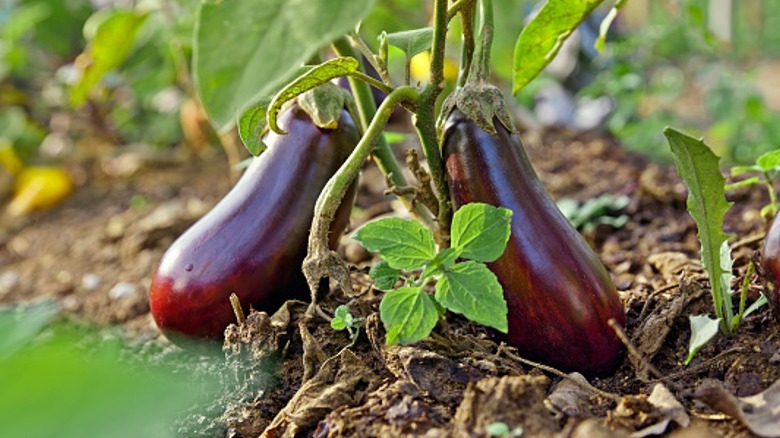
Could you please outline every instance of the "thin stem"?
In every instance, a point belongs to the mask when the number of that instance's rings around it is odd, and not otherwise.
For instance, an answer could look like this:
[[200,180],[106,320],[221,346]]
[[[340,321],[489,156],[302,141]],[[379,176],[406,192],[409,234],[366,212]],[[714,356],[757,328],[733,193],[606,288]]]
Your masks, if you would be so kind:
[[[383,136],[379,136],[376,140],[376,145],[372,152],[382,173],[389,176],[394,185],[398,187],[404,187],[408,185],[401,168],[392,151]],[[355,99],[362,131],[365,131],[377,112],[375,100],[368,84],[353,77],[347,77]],[[422,205],[414,204],[411,196],[404,196],[398,198],[407,210],[423,222],[429,228],[433,227],[431,215]],[[339,56],[351,56],[361,62],[360,56],[344,37],[334,42],[333,47]],[[406,102],[412,107],[415,102]]]
[[492,0],[481,0],[481,43],[477,50],[476,59],[472,64],[470,75],[474,77],[477,81],[486,81],[489,79],[490,65],[490,56],[492,44],[494,28]]
[[773,186],[771,176],[768,172],[764,172],[765,184],[767,188],[769,196],[772,213],[772,217],[777,214],[778,208],[777,199],[777,195]]
[[361,36],[356,33],[351,33],[346,36],[352,44],[365,58],[377,72],[384,83],[388,85],[389,87],[394,88],[395,84],[390,76],[383,59],[375,54]]
[[739,311],[736,319],[734,323],[734,329],[738,328],[742,321],[743,316],[745,311],[747,295],[750,283],[754,274],[755,270],[755,263],[751,260],[748,265],[742,285],[741,290],[740,296]]
[[431,172],[439,199],[439,212],[438,216],[439,228],[437,235],[440,244],[447,244],[452,211],[449,196],[449,190],[437,139],[435,108],[437,99],[443,89],[444,83],[443,68],[447,27],[447,0],[436,0],[434,8],[434,32],[432,46],[431,68],[430,79],[419,100],[419,108],[415,124],[428,165]]
[[[472,61],[475,48],[474,33],[474,26],[475,0],[461,0],[457,3],[462,5],[460,8],[460,12],[462,27],[462,42],[460,66],[458,80],[458,87],[462,87],[466,82]],[[451,9],[455,7],[454,5]]]
[[360,71],[355,71],[357,72],[350,73],[349,76],[359,79],[367,84],[376,88],[387,94],[389,94],[393,89],[393,88],[378,80]]
[[378,110],[355,149],[336,173],[327,183],[317,200],[315,207],[315,213],[309,240],[309,256],[313,256],[319,251],[328,251],[328,237],[330,225],[341,202],[346,193],[348,188],[356,177],[363,163],[368,157],[374,148],[374,144],[380,140],[385,126],[397,104],[401,102],[414,102],[419,96],[417,90],[412,87],[403,86],[396,89],[389,94]]

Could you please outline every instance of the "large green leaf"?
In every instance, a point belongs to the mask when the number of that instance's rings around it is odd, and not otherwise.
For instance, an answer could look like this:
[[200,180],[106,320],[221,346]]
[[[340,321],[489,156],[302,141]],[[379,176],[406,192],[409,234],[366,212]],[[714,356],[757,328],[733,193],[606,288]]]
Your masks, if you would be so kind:
[[603,0],[549,0],[543,7],[538,14],[522,31],[515,46],[514,59],[513,95],[517,93],[543,70],[553,59],[571,33]]
[[201,7],[195,33],[194,58],[194,72],[197,90],[213,123],[220,128],[228,127],[248,105],[267,95],[323,47],[350,30],[373,8],[375,0],[245,0],[241,1],[207,0]]
[[380,304],[380,317],[386,330],[386,344],[410,344],[426,338],[435,326],[439,317],[439,313],[433,298],[418,287],[409,287],[400,288],[389,292],[384,296]]
[[[125,10],[117,10],[108,12],[99,11],[85,24],[85,28],[98,22],[94,34],[85,52],[87,63],[78,82],[71,90],[71,101],[74,106],[81,106],[86,102],[92,90],[108,72],[120,66],[127,57],[134,44],[139,30],[146,20],[147,15]],[[86,29],[84,33],[91,34],[92,30]]]
[[503,254],[511,232],[510,226],[512,211],[501,207],[496,207],[483,203],[469,203],[456,211],[452,221],[452,247],[459,251],[461,257],[483,262],[493,262]]
[[453,266],[444,272],[443,277],[437,282],[435,296],[438,302],[449,310],[463,315],[470,320],[492,327],[506,334],[508,327],[507,316],[508,310],[501,286],[496,277],[482,262],[468,261]]
[[379,253],[382,258],[387,261],[390,267],[403,270],[413,270],[421,268],[436,257],[435,243],[432,233],[419,222],[412,220],[406,220],[399,218],[384,218],[366,223],[353,234],[353,238],[368,250]]
[[709,276],[716,313],[721,322],[721,327],[726,335],[730,333],[733,310],[731,300],[732,260],[727,241],[728,237],[723,231],[723,219],[730,206],[725,197],[725,179],[719,169],[719,157],[712,152],[701,139],[696,139],[671,128],[666,128],[664,132],[673,153],[677,171],[688,189],[687,208],[697,225],[703,265]]

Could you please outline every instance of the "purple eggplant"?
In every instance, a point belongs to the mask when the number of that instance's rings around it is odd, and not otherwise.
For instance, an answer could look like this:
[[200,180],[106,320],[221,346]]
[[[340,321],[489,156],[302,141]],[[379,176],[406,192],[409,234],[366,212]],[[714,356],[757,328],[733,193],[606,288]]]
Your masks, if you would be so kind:
[[761,253],[761,266],[768,281],[768,285],[767,289],[764,293],[772,308],[776,318],[780,321],[780,219],[780,214],[776,214],[766,234]]
[[[330,130],[318,128],[303,110],[295,104],[280,115],[278,122],[287,135],[268,134],[264,141],[268,148],[261,156],[255,158],[237,183],[217,205],[176,240],[166,252],[154,276],[150,291],[150,308],[160,330],[174,341],[188,338],[221,339],[225,328],[236,319],[228,298],[234,292],[245,309],[252,307],[258,310],[274,311],[287,299],[306,299],[309,293],[300,268],[305,254],[316,200],[326,183],[347,158],[359,140],[358,129],[348,113],[343,111],[337,130]],[[330,239],[331,247],[335,247],[348,222],[355,190],[345,198],[334,222]]]
[[481,202],[512,209],[511,235],[503,256],[488,265],[501,283],[508,306],[508,343],[516,347],[522,355],[567,371],[577,371],[591,375],[601,375],[611,372],[620,364],[623,357],[623,347],[607,320],[614,319],[620,326],[625,326],[625,313],[617,292],[603,264],[558,209],[538,178],[517,135],[509,131],[496,117],[492,120],[497,134],[489,134],[455,107],[447,116],[443,139],[443,154],[453,202],[455,209],[469,202]]

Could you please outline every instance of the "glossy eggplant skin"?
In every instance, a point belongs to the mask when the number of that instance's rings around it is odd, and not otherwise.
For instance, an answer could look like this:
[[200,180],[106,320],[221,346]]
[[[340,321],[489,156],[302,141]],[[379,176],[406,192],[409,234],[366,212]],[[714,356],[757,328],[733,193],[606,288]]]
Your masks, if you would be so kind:
[[446,121],[442,147],[454,208],[470,202],[481,202],[512,209],[511,235],[504,254],[489,266],[503,287],[508,306],[508,343],[516,347],[522,355],[567,371],[577,371],[590,375],[603,375],[612,371],[621,363],[624,348],[607,321],[613,317],[620,325],[625,326],[625,313],[615,288],[604,266],[580,235],[561,213],[540,182],[517,135],[511,133],[496,118],[492,121],[498,133],[492,136],[462,114],[458,109],[453,109]]
[[[319,129],[303,110],[294,105],[279,116],[279,125],[288,135],[270,134],[263,140],[269,148],[253,160],[241,178],[216,206],[177,239],[165,253],[154,276],[150,291],[151,312],[159,328],[170,339],[176,342],[189,338],[221,339],[225,328],[236,319],[228,298],[232,292],[236,293],[246,312],[250,305],[255,309],[273,312],[287,299],[307,299],[309,292],[300,270],[306,251],[315,202],[326,183],[343,163],[359,140],[358,128],[347,112],[343,112],[337,130]],[[330,238],[331,248],[335,247],[348,222],[354,196],[354,189],[345,199],[334,221]]]
[[764,293],[768,300],[773,310],[776,319],[780,321],[780,214],[777,214],[772,221],[765,237],[761,252],[761,266],[768,280],[768,289]]

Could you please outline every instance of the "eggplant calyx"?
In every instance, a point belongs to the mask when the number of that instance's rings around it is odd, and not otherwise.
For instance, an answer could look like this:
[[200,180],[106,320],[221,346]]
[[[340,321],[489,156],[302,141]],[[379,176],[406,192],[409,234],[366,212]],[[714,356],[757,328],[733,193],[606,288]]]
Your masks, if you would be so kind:
[[297,103],[309,116],[316,126],[322,129],[334,130],[338,128],[339,121],[343,110],[351,97],[348,91],[332,83],[328,82],[307,91],[297,96]]
[[455,91],[447,97],[443,104],[438,127],[443,127],[443,122],[455,108],[459,109],[467,118],[473,121],[482,129],[491,134],[497,133],[494,123],[495,117],[510,133],[516,133],[517,131],[512,118],[507,108],[503,94],[498,88],[484,81],[468,81],[463,87]]

